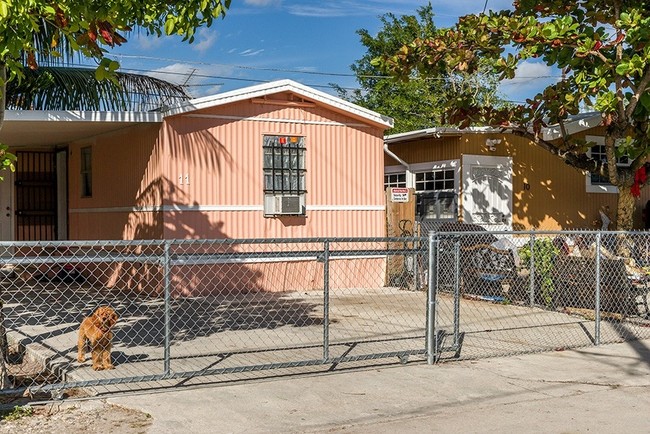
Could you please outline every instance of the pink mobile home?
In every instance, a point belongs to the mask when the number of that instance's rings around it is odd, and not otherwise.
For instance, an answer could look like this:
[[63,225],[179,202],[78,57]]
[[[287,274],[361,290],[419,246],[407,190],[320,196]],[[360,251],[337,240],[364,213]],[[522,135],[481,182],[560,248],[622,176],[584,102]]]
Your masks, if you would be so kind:
[[9,212],[1,214],[0,231],[1,240],[89,240],[266,238],[382,236],[385,232],[385,209],[383,189],[383,132],[392,126],[392,119],[287,79],[197,99],[157,112],[136,113],[8,111],[0,137],[19,156],[17,171],[0,188],[0,205]]

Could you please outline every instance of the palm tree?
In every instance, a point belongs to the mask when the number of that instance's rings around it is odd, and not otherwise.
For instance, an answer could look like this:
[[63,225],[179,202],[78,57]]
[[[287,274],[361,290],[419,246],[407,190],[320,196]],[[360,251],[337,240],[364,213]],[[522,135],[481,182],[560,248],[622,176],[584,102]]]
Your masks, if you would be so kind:
[[104,111],[148,111],[159,110],[190,98],[182,86],[174,84],[146,75],[116,72],[113,79],[97,80],[95,76],[95,69],[90,68],[66,66],[42,66],[33,70],[25,70],[24,76],[20,81],[14,80],[7,83],[5,108],[12,110],[81,110]]
[[[6,109],[15,110],[79,110],[102,111],[145,111],[160,110],[165,107],[190,98],[183,87],[148,76],[118,72],[114,72],[107,79],[101,80],[96,79],[96,69],[71,66],[75,53],[53,24],[43,20],[34,36],[33,44],[36,49],[30,53],[23,53],[22,63],[24,67],[20,77],[7,77],[7,64],[0,62],[0,129],[3,123]],[[8,374],[6,363],[8,352],[2,309],[0,309],[0,390],[12,387]],[[16,157],[8,151],[8,147],[0,142],[0,170],[12,169]],[[104,53],[91,50],[82,53],[89,57],[102,58]],[[99,46],[90,44],[99,50]]]

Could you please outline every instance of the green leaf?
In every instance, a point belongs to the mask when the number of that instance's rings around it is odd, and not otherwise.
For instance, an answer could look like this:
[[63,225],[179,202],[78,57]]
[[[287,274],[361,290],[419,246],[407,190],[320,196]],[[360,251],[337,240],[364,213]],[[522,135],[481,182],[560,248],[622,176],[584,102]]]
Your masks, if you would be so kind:
[[176,18],[173,16],[168,16],[164,26],[165,33],[170,36],[174,31],[176,24]]
[[650,94],[646,92],[641,95],[640,100],[641,105],[645,108],[648,113],[650,113]]
[[616,68],[616,73],[619,75],[627,75],[627,74],[630,69],[629,64],[627,63],[619,63]]

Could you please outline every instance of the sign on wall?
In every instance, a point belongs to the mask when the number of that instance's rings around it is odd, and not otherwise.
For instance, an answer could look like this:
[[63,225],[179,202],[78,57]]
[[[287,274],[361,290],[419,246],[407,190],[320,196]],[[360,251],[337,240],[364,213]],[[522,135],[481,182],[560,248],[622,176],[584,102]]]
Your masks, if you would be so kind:
[[390,198],[391,202],[396,203],[405,203],[409,201],[409,188],[404,188],[394,187],[390,189]]

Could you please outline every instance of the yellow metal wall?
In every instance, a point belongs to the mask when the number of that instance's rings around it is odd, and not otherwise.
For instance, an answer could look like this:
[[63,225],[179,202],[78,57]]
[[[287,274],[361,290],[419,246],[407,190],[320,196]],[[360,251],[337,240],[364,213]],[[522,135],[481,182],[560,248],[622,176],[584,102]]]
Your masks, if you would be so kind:
[[[461,159],[463,154],[506,156],[511,156],[513,160],[513,229],[518,230],[532,229],[559,229],[594,228],[593,222],[599,218],[598,210],[603,206],[609,206],[611,220],[615,221],[617,194],[587,193],[585,175],[580,171],[565,164],[562,160],[523,138],[509,134],[464,133],[461,137],[428,138],[391,145],[389,149],[409,164],[415,163],[453,159]],[[487,138],[502,139],[495,151],[490,151],[485,144]],[[592,135],[603,134],[598,128],[582,133]],[[398,164],[389,157],[385,157],[385,165]],[[650,199],[650,194],[644,191],[645,195]]]

